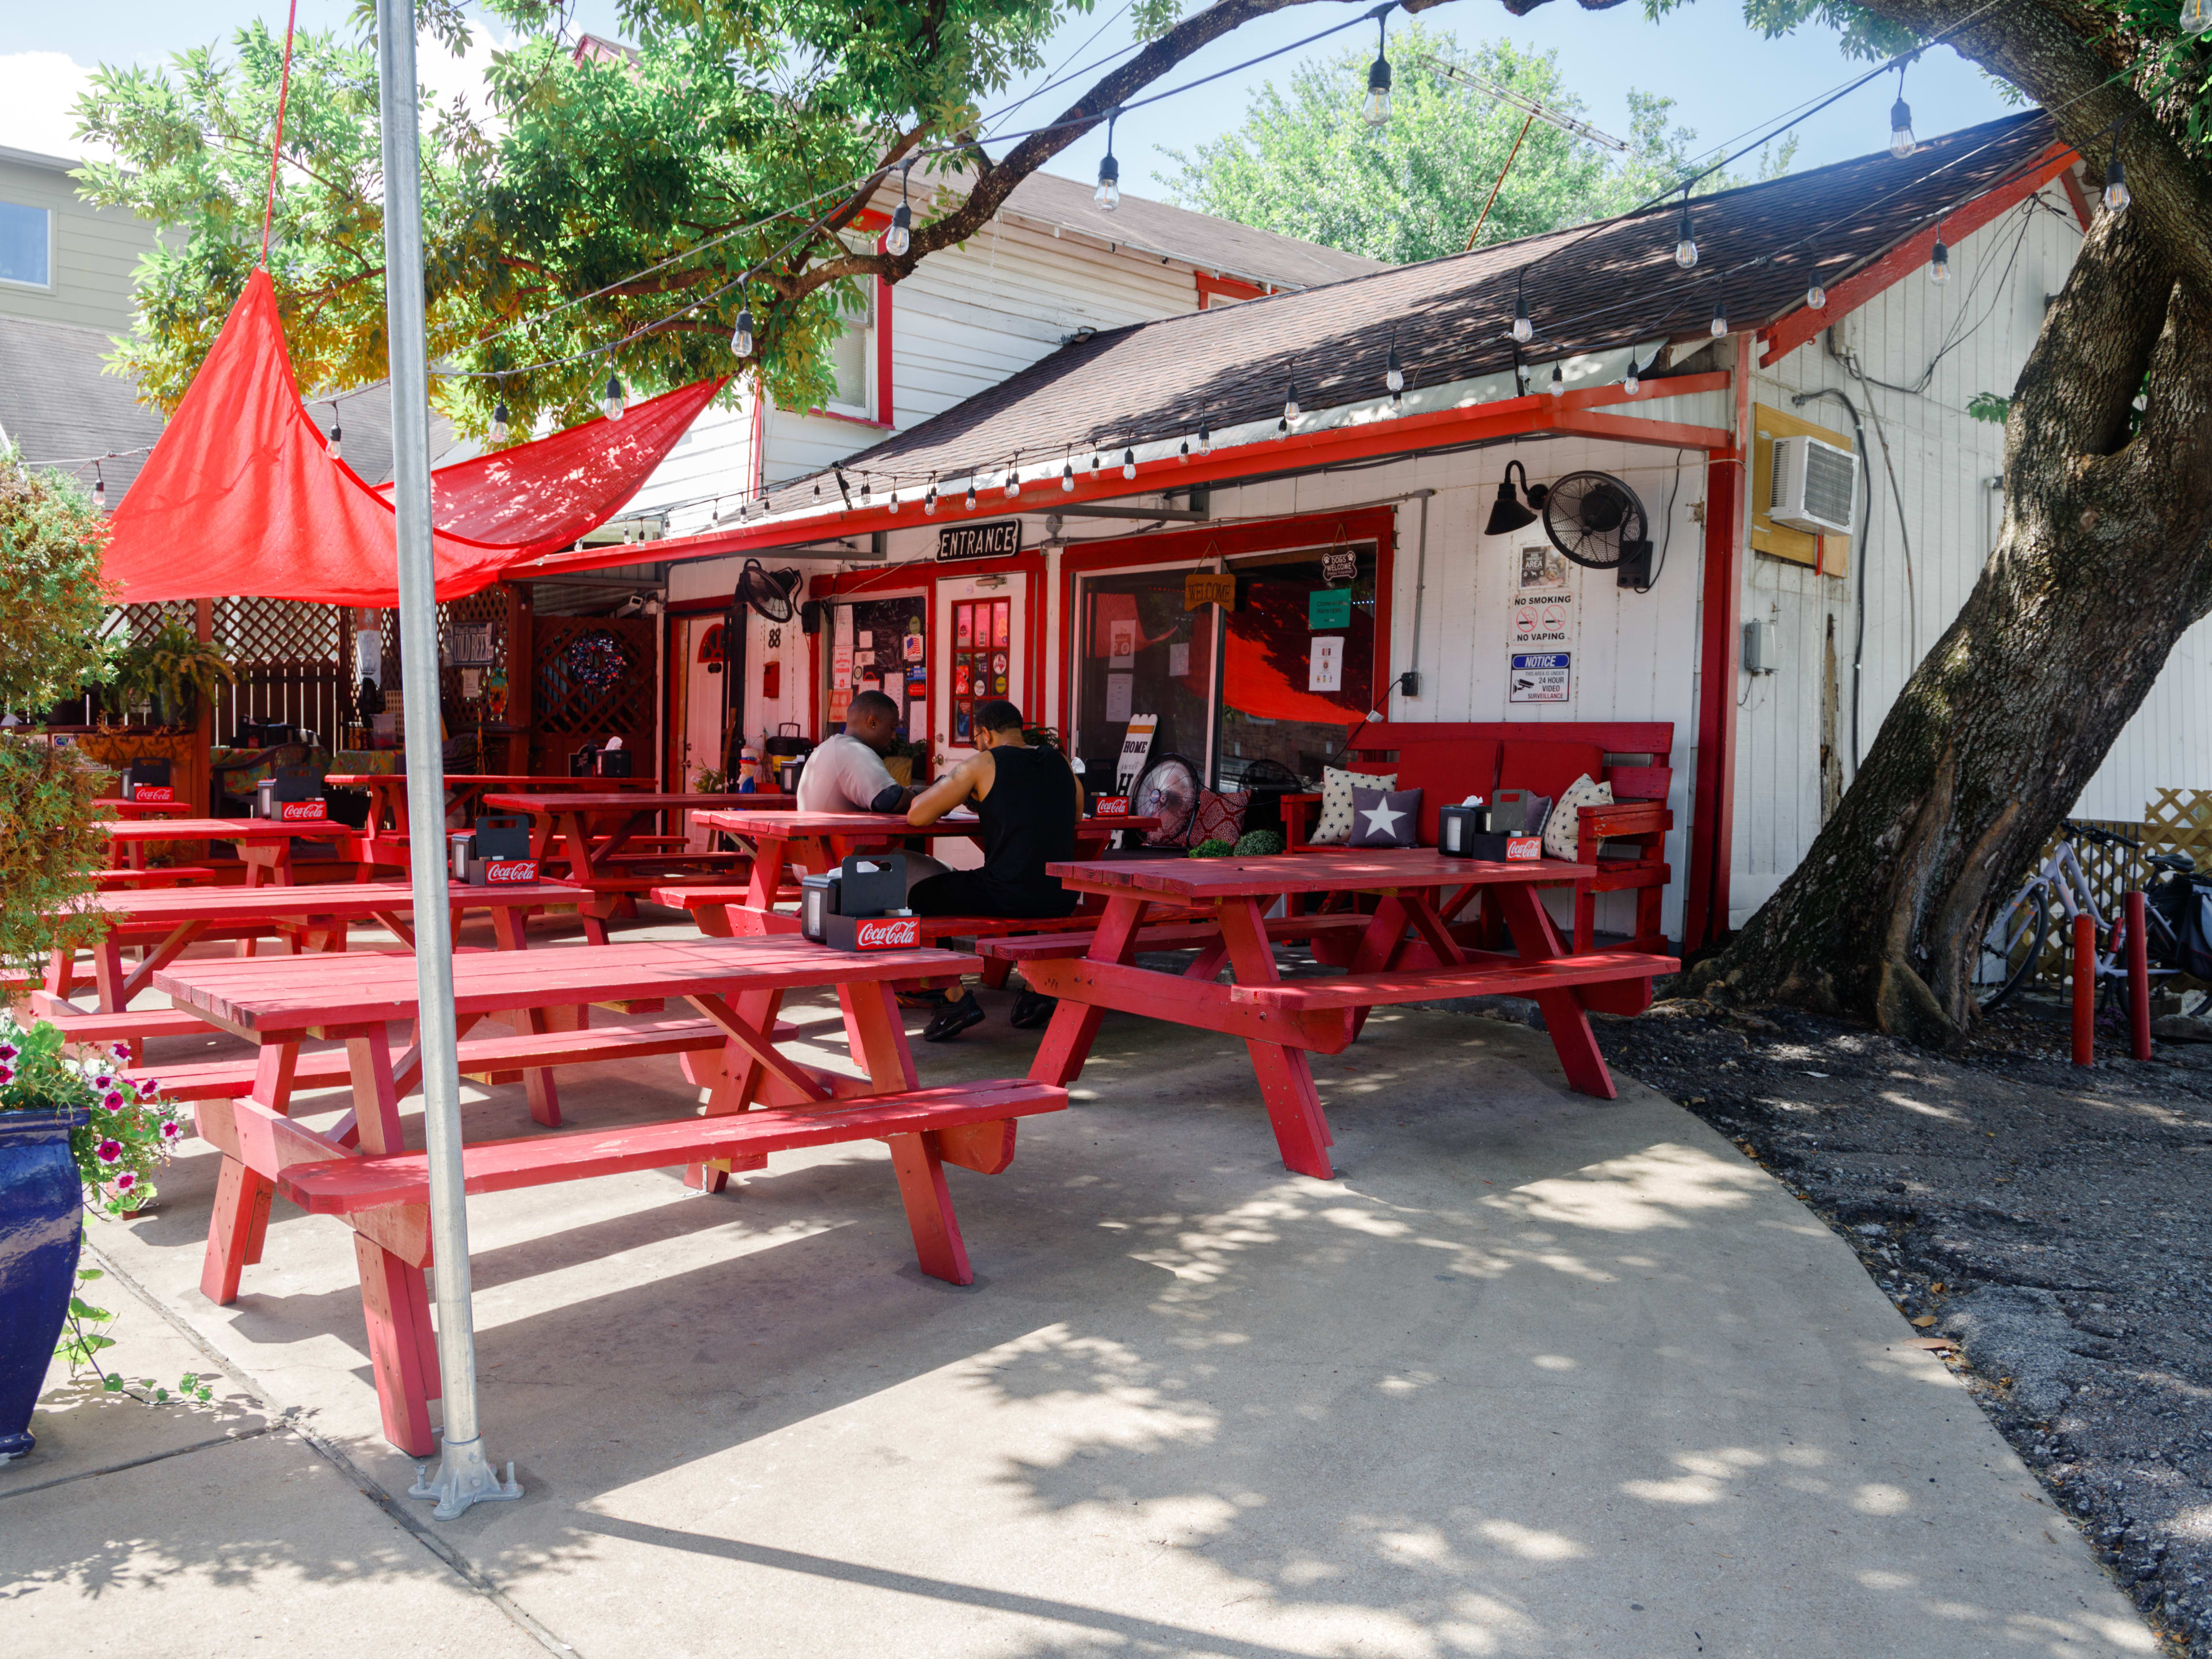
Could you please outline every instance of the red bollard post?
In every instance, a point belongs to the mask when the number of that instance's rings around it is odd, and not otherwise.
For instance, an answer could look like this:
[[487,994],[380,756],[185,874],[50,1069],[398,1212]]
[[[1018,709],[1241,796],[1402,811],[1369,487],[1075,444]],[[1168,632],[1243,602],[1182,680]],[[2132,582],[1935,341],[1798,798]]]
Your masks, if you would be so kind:
[[2072,1029],[2072,1060],[2077,1066],[2094,1066],[2094,1038],[2096,960],[2094,921],[2086,912],[2074,917]]
[[2148,1061],[2152,1056],[2150,994],[2147,944],[2146,895],[2140,890],[2125,894],[2125,908],[2132,1056],[2138,1061]]

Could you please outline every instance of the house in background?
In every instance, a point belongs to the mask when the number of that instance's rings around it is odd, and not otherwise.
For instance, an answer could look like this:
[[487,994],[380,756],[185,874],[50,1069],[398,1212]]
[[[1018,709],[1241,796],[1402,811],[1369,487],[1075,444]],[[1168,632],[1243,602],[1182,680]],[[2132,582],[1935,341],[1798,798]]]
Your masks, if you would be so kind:
[[[831,473],[771,483],[763,514],[655,543],[673,599],[719,611],[744,558],[810,572],[818,633],[750,621],[744,731],[784,720],[823,736],[858,685],[897,686],[939,768],[965,754],[973,702],[1003,690],[1106,781],[1134,714],[1218,790],[1353,759],[1387,771],[1389,731],[1402,723],[1460,725],[1469,744],[1512,744],[1516,733],[1574,737],[1589,766],[1658,793],[1669,811],[1663,931],[1692,949],[1738,925],[1802,859],[1913,667],[1964,603],[1995,542],[2003,432],[1966,411],[1975,393],[2011,390],[2088,222],[2074,157],[2036,112],[1947,135],[1901,160],[1883,153],[1694,200],[1695,267],[1679,268],[1673,209],[1200,311],[1194,301],[1119,326],[1066,327],[1103,298],[1041,292],[1064,343],[1007,303],[1009,252],[1046,270],[1067,236],[1016,225],[929,264],[893,301],[915,335],[988,320],[992,347],[1026,340],[1033,361],[939,413],[901,394],[896,426]],[[2212,778],[2198,624],[2081,797],[2080,811],[2135,817],[2150,789]],[[1591,474],[1635,503],[1644,568],[1608,567],[1624,513],[1591,528],[1595,567],[1565,559],[1524,489],[1567,481],[1587,501]],[[669,659],[671,769],[705,670],[679,648]],[[1233,574],[1235,609],[1186,608],[1189,576]],[[1636,894],[1601,901],[1600,931],[1637,932]],[[610,555],[550,555],[528,574],[587,572]],[[1394,346],[1407,380],[1400,396],[1385,381]]]

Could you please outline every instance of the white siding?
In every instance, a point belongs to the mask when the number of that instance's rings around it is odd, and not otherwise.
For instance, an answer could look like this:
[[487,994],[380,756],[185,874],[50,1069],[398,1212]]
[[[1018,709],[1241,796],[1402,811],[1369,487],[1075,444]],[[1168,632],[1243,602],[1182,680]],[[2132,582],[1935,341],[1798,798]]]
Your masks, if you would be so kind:
[[[2000,520],[2003,428],[1968,417],[1965,406],[1978,392],[2009,395],[2042,325],[2045,297],[2063,287],[2081,240],[2078,222],[2056,184],[2033,204],[2010,210],[1951,248],[1952,281],[1942,288],[1910,276],[1839,322],[1832,352],[1826,337],[1808,343],[1753,378],[1753,400],[1789,410],[1793,395],[1822,386],[1840,390],[1859,407],[1872,459],[1871,518],[1863,506],[1855,557],[1865,559],[1865,646],[1860,690],[1860,749],[1864,753],[1907,677],[1963,606],[1994,545]],[[1778,672],[1756,681],[1741,676],[1730,922],[1741,925],[1792,870],[1819,830],[1821,653],[1829,618],[1835,620],[1840,700],[1836,736],[1847,782],[1850,773],[1851,661],[1859,574],[1834,579],[1756,553],[1746,559],[1742,616],[1767,619],[1773,630]],[[2200,623],[2180,641],[2159,682],[2075,807],[2085,815],[2135,817],[2157,786],[2212,787],[2212,721],[2205,719],[2212,624]],[[1957,338],[1917,394],[1861,382],[1834,354],[1855,355],[1867,380],[1914,386],[1949,337]],[[1832,398],[1797,406],[1796,413],[1849,435],[1850,418]],[[1911,544],[1910,581],[1896,496],[1901,494]],[[1898,489],[1893,495],[1881,448],[1885,435]]]
[[50,288],[40,289],[14,283],[0,284],[0,313],[100,329],[117,337],[130,332],[134,316],[133,276],[138,261],[155,244],[154,228],[123,210],[96,209],[78,198],[76,183],[64,170],[0,155],[0,200],[46,209],[51,213]]

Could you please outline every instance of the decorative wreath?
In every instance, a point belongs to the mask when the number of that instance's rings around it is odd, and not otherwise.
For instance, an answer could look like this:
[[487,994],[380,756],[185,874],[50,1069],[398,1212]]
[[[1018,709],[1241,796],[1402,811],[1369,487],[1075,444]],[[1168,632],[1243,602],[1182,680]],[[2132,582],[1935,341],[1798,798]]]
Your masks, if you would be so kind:
[[577,636],[565,650],[565,666],[573,683],[594,692],[604,692],[619,683],[629,672],[628,658],[620,643],[610,633],[594,632]]

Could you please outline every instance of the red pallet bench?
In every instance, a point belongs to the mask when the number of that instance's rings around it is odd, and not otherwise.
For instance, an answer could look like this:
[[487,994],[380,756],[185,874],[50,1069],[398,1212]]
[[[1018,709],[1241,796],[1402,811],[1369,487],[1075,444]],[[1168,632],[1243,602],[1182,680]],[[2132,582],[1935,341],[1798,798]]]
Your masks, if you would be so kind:
[[[1668,948],[1662,921],[1662,893],[1672,876],[1662,849],[1674,817],[1665,804],[1671,784],[1672,722],[1372,723],[1363,729],[1350,750],[1353,771],[1397,776],[1396,788],[1423,790],[1417,835],[1422,846],[1437,845],[1439,809],[1473,794],[1492,801],[1499,789],[1524,789],[1556,801],[1579,775],[1612,785],[1614,804],[1580,809],[1578,857],[1601,872],[1592,887],[1577,900],[1572,947],[1578,955],[1592,950],[1595,894],[1631,890],[1638,894],[1634,931],[1622,948],[1652,953]],[[1281,798],[1286,843],[1291,851],[1317,850],[1306,839],[1322,799],[1316,793]]]

